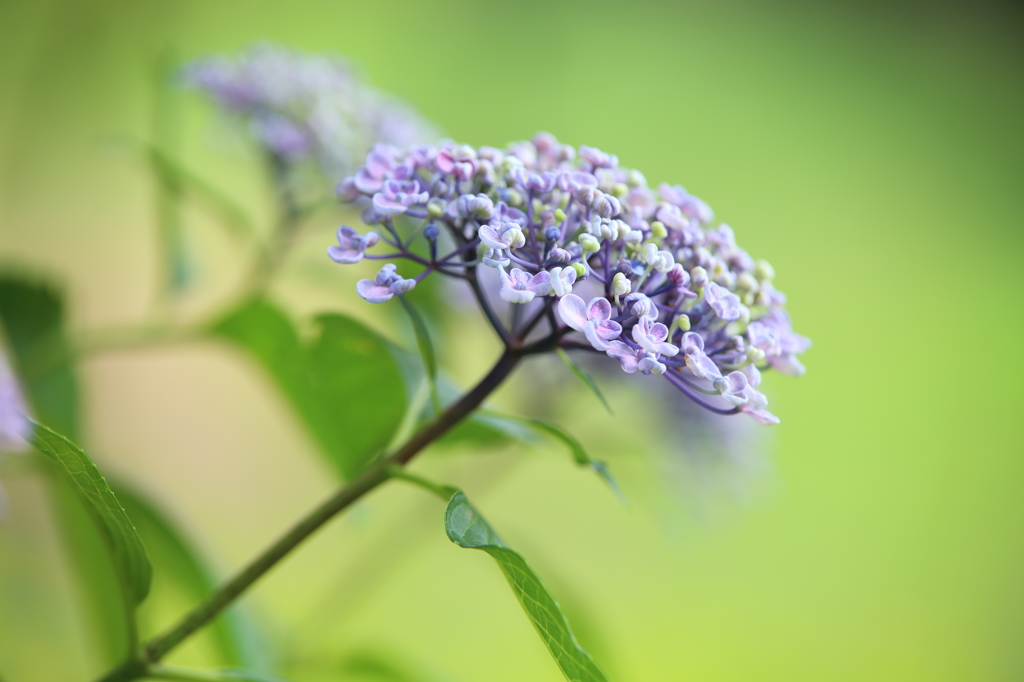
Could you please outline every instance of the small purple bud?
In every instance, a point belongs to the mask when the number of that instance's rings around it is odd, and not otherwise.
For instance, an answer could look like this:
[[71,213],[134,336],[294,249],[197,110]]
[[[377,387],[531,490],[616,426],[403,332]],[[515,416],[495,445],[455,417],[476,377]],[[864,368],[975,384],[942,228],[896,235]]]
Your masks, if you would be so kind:
[[354,178],[348,177],[338,183],[335,189],[335,195],[338,201],[342,203],[350,203],[358,198],[361,194],[360,190],[356,187]]
[[426,239],[430,241],[434,241],[438,238],[440,230],[436,224],[430,222],[424,229],[423,234]]
[[544,237],[546,241],[551,242],[555,242],[560,240],[561,236],[561,231],[557,227],[553,226],[548,226],[544,233]]

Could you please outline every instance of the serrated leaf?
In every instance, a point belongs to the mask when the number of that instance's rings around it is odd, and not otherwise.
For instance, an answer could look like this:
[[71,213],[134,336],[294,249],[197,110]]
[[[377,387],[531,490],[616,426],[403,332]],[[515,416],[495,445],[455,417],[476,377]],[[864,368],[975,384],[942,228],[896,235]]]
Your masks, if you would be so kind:
[[478,511],[469,502],[462,491],[453,495],[446,508],[445,519],[446,531],[450,540],[462,547],[484,551],[494,558],[528,617],[568,682],[607,682],[607,678],[577,642],[561,609],[540,580],[522,557],[506,545]]
[[[208,597],[218,585],[212,573],[185,537],[163,513],[143,496],[122,485],[113,484],[112,488],[136,528],[146,547],[154,567],[154,577],[152,593],[139,619],[145,620],[146,610],[162,593],[177,592],[189,606],[200,603]],[[197,635],[210,637],[219,655],[219,662],[225,665],[250,668],[262,665],[262,657],[258,655],[259,644],[239,608],[245,605],[235,604]],[[151,631],[161,630],[170,623],[150,623]]]
[[215,326],[213,332],[240,345],[259,361],[280,386],[325,453],[344,477],[353,477],[386,446],[402,419],[406,400],[401,373],[384,339],[351,317],[335,314],[321,315],[314,320],[318,332],[311,342],[303,344],[288,318],[272,304],[257,299],[240,307]]
[[141,604],[148,593],[152,578],[152,567],[144,546],[128,516],[98,469],[89,457],[77,445],[38,422],[30,420],[34,429],[28,441],[37,449],[61,465],[68,474],[100,529],[112,557],[127,598],[135,605]]
[[588,387],[601,402],[610,414],[613,414],[612,408],[601,392],[593,377],[587,372],[573,361],[569,355],[561,348],[556,348],[557,353],[562,360],[573,373],[582,383]]

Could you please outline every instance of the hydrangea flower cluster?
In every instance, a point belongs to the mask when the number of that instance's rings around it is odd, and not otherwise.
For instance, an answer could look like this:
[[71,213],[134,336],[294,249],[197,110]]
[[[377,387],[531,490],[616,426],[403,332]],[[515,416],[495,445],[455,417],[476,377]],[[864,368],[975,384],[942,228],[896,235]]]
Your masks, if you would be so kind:
[[279,159],[291,163],[317,157],[328,173],[337,178],[349,173],[377,141],[402,146],[436,138],[433,128],[408,105],[367,85],[345,60],[337,57],[307,54],[267,44],[260,44],[234,58],[219,56],[194,61],[185,68],[183,75],[186,83],[206,93],[226,113],[245,122],[257,140]]
[[[523,334],[545,319],[561,346],[597,351],[617,361],[624,372],[662,375],[676,388],[706,408],[723,414],[744,413],[763,423],[778,423],[759,388],[762,370],[772,368],[785,374],[800,375],[805,371],[798,357],[811,342],[792,330],[783,295],[773,285],[774,271],[767,261],[754,259],[737,244],[730,226],[717,223],[709,206],[677,184],[650,188],[642,173],[619,166],[617,157],[591,147],[561,145],[553,136],[543,133],[506,149],[460,146],[452,142],[403,149],[379,144],[368,154],[364,166],[335,190],[341,201],[363,203],[362,221],[378,230],[362,234],[344,225],[328,255],[338,263],[356,263],[363,258],[408,259],[423,267],[411,280],[400,277],[393,262],[385,265],[374,280],[360,280],[356,292],[370,303],[381,303],[407,291],[433,271],[478,283],[474,270],[481,265],[498,271],[498,297],[509,303],[534,307],[535,316],[524,324]],[[365,253],[382,240],[396,252],[379,256]],[[454,245],[447,255],[437,255],[442,230]],[[502,331],[483,291],[477,294],[492,323]],[[410,248],[418,235],[427,242],[419,254]],[[410,237],[399,236],[400,226],[409,225]]]

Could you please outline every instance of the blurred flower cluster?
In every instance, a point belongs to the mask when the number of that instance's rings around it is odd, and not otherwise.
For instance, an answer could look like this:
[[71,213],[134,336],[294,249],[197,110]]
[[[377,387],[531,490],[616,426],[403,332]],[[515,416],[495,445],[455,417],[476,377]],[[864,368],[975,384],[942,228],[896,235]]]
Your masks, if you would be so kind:
[[[356,291],[370,303],[382,303],[409,290],[433,271],[455,277],[482,264],[499,272],[497,296],[512,304],[542,305],[556,313],[564,327],[548,317],[552,333],[574,330],[583,336],[576,345],[614,358],[625,372],[663,375],[674,387],[708,409],[725,414],[744,412],[762,423],[778,423],[758,388],[764,368],[798,376],[805,370],[797,357],[811,342],[793,331],[784,306],[787,298],[773,286],[774,272],[768,262],[754,259],[736,243],[731,227],[714,223],[712,209],[680,186],[664,184],[652,190],[641,172],[619,166],[617,157],[591,147],[573,148],[544,133],[505,149],[461,146],[447,141],[437,147],[376,145],[358,172],[338,184],[339,200],[364,202],[363,221],[379,230],[362,235],[347,225],[338,230],[339,245],[329,248],[329,256],[338,263],[356,263],[363,258],[408,259],[423,267],[414,278],[403,278],[389,262],[373,280],[361,280]],[[383,241],[395,249],[394,254],[368,255],[365,251]],[[453,245],[449,253],[437,255],[442,230]],[[408,237],[399,236],[398,219],[413,219]],[[418,235],[426,241],[425,256],[410,248]]]
[[348,174],[376,142],[404,145],[436,139],[436,131],[407,104],[366,84],[349,63],[339,57],[307,54],[294,50],[267,44],[260,44],[235,57],[215,56],[191,62],[183,71],[184,82],[208,95],[225,113],[247,125],[253,136],[276,158],[285,163],[293,164],[312,158],[319,160],[326,172],[336,179]]

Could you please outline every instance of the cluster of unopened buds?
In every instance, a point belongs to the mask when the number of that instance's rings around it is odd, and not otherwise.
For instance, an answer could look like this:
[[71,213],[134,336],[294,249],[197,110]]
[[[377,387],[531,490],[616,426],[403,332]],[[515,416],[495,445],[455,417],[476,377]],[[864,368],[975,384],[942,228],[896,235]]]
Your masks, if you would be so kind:
[[[370,303],[381,303],[408,291],[433,272],[468,280],[497,331],[506,335],[475,275],[479,265],[497,270],[498,296],[507,303],[532,307],[519,334],[525,335],[544,319],[561,347],[591,349],[616,359],[625,372],[662,375],[678,389],[706,408],[727,414],[743,412],[764,423],[778,423],[759,389],[762,369],[770,368],[796,376],[805,371],[797,356],[809,347],[809,340],[793,332],[782,293],[773,286],[774,271],[766,261],[753,259],[737,245],[729,225],[714,225],[711,208],[680,186],[663,184],[654,192],[639,171],[619,167],[617,157],[587,146],[572,148],[543,133],[506,149],[460,146],[452,143],[403,149],[378,144],[358,171],[337,186],[339,200],[366,204],[361,219],[377,230],[362,234],[345,225],[338,230],[339,245],[330,247],[329,256],[338,263],[356,263],[365,258],[411,260],[420,271],[412,278],[402,278],[392,262],[384,266],[373,280],[360,280],[356,292]],[[395,250],[379,256],[365,253],[382,240]],[[584,339],[572,340],[571,331],[580,332]]]

